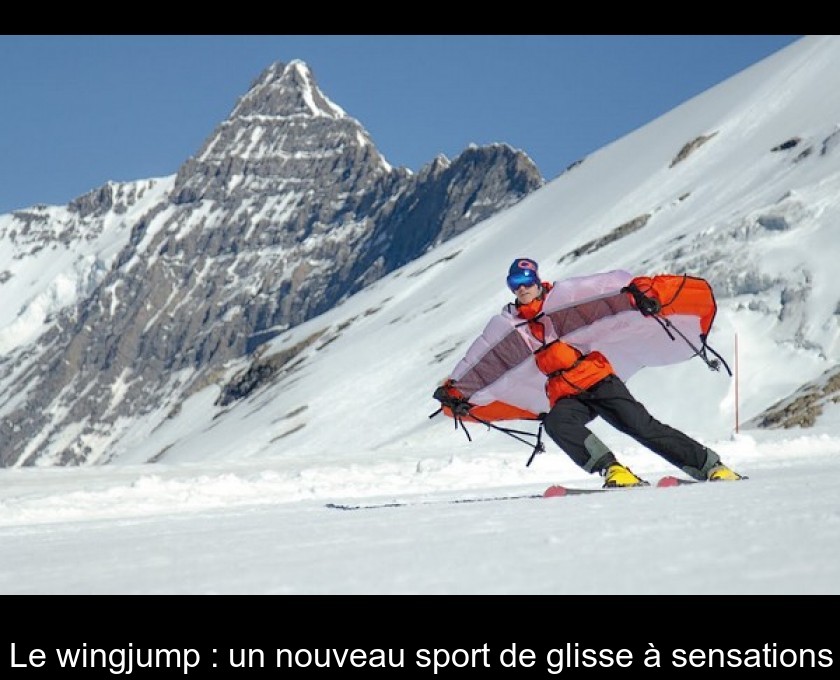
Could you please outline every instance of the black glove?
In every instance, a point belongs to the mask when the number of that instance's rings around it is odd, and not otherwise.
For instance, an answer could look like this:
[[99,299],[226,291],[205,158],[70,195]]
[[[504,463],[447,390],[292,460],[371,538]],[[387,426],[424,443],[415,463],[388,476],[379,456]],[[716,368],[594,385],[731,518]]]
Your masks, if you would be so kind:
[[661,303],[656,299],[651,297],[645,296],[639,288],[635,284],[631,284],[621,289],[621,292],[630,294],[633,296],[636,306],[643,316],[649,316],[657,314],[661,311]]
[[448,407],[454,415],[461,416],[467,415],[470,411],[471,405],[466,399],[451,394],[446,385],[441,385],[433,392],[433,398],[437,400],[444,406]]

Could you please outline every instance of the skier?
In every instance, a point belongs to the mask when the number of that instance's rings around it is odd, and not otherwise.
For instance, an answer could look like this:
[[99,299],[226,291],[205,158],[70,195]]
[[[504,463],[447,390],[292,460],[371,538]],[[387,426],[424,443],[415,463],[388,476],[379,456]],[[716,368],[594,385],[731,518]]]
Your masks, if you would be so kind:
[[[613,427],[630,436],[694,479],[705,481],[739,480],[743,477],[723,464],[718,454],[680,431],[653,418],[642,403],[634,398],[606,355],[598,350],[584,351],[560,339],[551,318],[543,310],[547,298],[559,284],[540,281],[537,262],[529,258],[516,258],[508,270],[507,285],[517,298],[488,324],[485,335],[492,326],[516,329],[516,338],[523,337],[528,343],[523,362],[516,359],[510,363],[528,364],[519,376],[536,376],[548,399],[549,411],[538,414],[547,434],[583,470],[604,476],[604,488],[644,486],[649,484],[618,461],[613,451],[586,426],[598,415]],[[493,374],[492,378],[480,377],[485,383],[497,380],[505,372],[505,384],[509,384],[513,373],[493,365],[506,352],[515,354],[518,346],[511,348],[509,334],[505,343],[501,342],[489,353],[487,338],[479,339],[451,374],[461,380],[478,361],[483,361],[486,369],[472,372],[482,376]],[[450,376],[434,391],[433,396],[453,417],[469,419],[470,410],[477,407],[468,400],[477,391],[474,376],[460,384]],[[659,315],[663,304],[655,297],[642,294],[638,287],[631,285],[620,289],[629,295],[628,309],[636,308],[645,317]],[[532,368],[527,357],[529,350],[539,371],[524,372]],[[552,310],[557,308],[557,299],[552,299]]]

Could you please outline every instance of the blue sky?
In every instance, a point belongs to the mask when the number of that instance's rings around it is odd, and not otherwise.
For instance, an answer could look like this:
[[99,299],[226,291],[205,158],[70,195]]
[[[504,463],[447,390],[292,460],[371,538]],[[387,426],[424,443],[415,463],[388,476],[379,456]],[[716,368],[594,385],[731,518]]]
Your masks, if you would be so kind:
[[262,70],[272,63],[302,59],[310,66],[322,91],[367,129],[389,163],[418,170],[440,153],[454,158],[471,143],[505,142],[528,153],[548,180],[567,166],[797,40],[795,35],[228,35],[73,36],[0,35],[0,157],[0,214],[39,203],[62,204],[110,180],[125,181],[174,174],[226,117]]

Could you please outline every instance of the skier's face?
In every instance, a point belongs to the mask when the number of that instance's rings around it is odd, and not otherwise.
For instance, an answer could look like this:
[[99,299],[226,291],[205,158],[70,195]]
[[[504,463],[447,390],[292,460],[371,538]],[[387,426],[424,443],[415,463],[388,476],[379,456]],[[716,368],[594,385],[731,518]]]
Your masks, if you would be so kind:
[[516,288],[515,293],[517,301],[521,306],[529,303],[539,296],[540,290],[540,286],[536,284],[528,285],[523,284]]

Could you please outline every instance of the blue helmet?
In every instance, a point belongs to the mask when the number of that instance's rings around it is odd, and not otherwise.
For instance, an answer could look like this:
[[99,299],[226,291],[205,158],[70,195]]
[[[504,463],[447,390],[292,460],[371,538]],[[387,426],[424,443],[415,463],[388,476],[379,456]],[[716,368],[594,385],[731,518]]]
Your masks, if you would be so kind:
[[526,258],[517,258],[510,266],[507,278],[507,284],[511,291],[515,292],[517,288],[523,285],[527,286],[538,285],[541,283],[538,273],[538,265],[536,261]]

